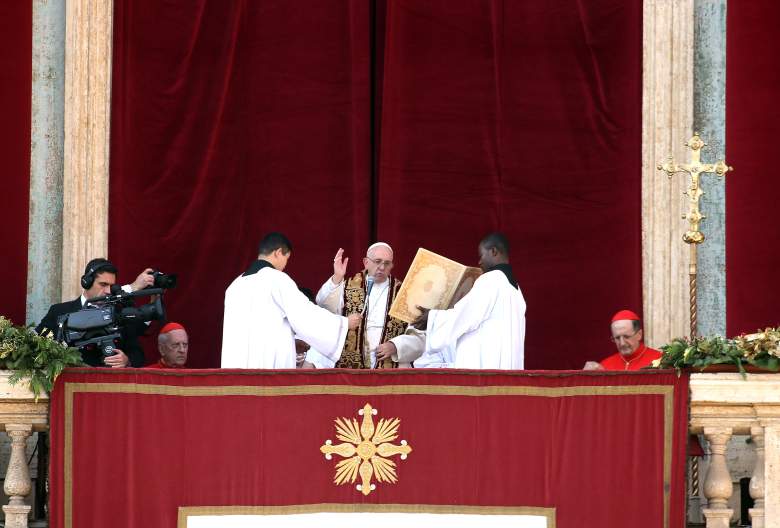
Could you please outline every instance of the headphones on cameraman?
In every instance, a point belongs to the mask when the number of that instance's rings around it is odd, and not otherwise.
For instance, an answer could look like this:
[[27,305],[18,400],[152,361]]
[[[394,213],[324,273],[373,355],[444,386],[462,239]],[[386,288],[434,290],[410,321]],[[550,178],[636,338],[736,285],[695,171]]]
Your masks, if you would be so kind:
[[88,263],[84,273],[80,279],[80,283],[83,289],[87,290],[93,286],[96,277],[96,273],[102,269],[107,268],[114,268],[114,265],[108,260],[104,258],[97,258]]

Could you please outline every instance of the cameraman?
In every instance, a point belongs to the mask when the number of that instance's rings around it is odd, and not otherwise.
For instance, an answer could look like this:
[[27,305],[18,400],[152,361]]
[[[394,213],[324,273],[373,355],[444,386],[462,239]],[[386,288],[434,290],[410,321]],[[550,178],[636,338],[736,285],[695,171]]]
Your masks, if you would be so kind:
[[[87,265],[84,274],[81,278],[82,296],[72,301],[55,304],[50,307],[46,315],[36,328],[36,332],[40,334],[46,334],[50,332],[56,337],[58,332],[58,321],[60,317],[80,310],[85,307],[88,299],[110,294],[112,285],[116,283],[117,268],[109,261],[103,258],[92,259]],[[134,324],[122,329],[122,349],[114,348],[115,354],[107,357],[98,350],[92,350],[82,351],[82,358],[86,364],[97,367],[104,366],[118,368],[130,366],[135,367],[142,367],[144,363],[144,356],[143,351],[138,341],[138,335],[143,333],[144,328],[143,324]],[[142,289],[153,285],[155,277],[151,274],[152,268],[147,268],[136,279],[132,284],[123,286],[123,290],[130,292]]]

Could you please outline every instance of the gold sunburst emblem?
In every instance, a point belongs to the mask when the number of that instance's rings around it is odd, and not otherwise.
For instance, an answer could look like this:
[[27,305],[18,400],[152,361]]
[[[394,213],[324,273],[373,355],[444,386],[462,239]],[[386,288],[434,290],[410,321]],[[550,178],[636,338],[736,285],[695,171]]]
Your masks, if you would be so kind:
[[363,417],[359,428],[356,418],[335,418],[336,438],[344,442],[334,446],[331,440],[327,440],[320,450],[327,460],[331,460],[333,453],[345,458],[336,465],[335,484],[340,485],[355,482],[359,473],[362,482],[355,487],[366,496],[377,487],[371,482],[374,475],[378,482],[396,483],[397,479],[395,462],[387,458],[398,454],[403,461],[412,450],[405,440],[401,440],[399,445],[389,443],[399,437],[397,433],[400,423],[398,418],[380,419],[375,428],[373,418],[378,412],[367,403],[357,414]]

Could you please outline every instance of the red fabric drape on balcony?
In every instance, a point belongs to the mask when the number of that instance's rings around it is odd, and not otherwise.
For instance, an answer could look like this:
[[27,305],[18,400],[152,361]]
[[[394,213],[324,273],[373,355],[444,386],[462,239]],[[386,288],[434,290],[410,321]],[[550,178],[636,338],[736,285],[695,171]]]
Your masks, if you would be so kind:
[[[370,373],[355,371],[102,371],[84,369],[68,371],[57,380],[51,403],[51,528],[175,527],[180,507],[261,506],[294,506],[341,505],[342,511],[368,505],[382,511],[382,505],[533,507],[553,509],[557,527],[650,528],[684,525],[688,378],[669,371],[622,373],[479,372],[408,369]],[[334,419],[363,421],[358,412],[368,402],[377,412],[372,421],[399,419],[398,436],[388,441],[397,445],[404,439],[412,449],[406,460],[390,457],[397,465],[397,483],[381,482],[365,497],[352,484],[334,485],[335,466],[341,457],[326,460],[319,448],[330,438],[334,446],[346,441],[335,436]]]

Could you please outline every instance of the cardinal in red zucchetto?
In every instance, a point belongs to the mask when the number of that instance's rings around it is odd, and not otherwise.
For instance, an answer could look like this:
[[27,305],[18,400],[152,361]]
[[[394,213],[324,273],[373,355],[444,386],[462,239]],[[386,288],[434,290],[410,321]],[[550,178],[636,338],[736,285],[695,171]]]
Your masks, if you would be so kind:
[[588,370],[613,370],[634,371],[650,365],[655,360],[661,358],[661,352],[646,346],[643,342],[643,333],[641,321],[637,314],[629,310],[621,310],[614,315],[611,322],[611,339],[619,351],[599,362],[588,361],[584,368]]

